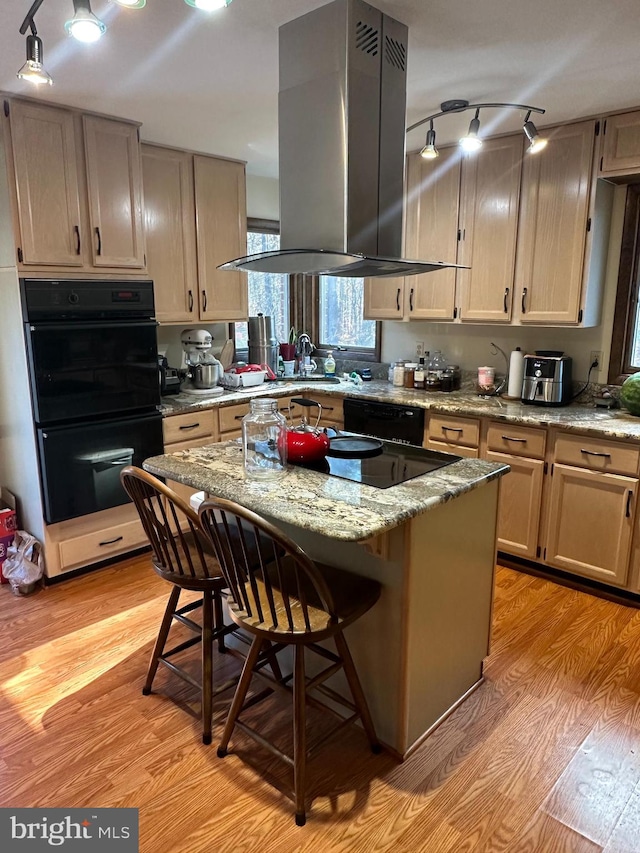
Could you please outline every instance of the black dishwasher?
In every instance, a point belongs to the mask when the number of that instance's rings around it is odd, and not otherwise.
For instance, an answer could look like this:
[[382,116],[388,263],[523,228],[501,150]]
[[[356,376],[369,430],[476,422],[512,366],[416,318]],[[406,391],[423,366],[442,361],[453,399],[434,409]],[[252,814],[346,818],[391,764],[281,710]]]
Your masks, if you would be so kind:
[[346,398],[343,404],[345,431],[374,436],[380,438],[418,446],[422,446],[424,437],[424,424],[425,410],[418,407]]

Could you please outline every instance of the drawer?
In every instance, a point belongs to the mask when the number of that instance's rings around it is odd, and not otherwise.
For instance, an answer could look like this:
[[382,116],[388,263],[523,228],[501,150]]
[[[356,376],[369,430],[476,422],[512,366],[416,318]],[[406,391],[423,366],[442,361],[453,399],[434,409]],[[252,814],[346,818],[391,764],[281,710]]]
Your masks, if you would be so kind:
[[222,407],[218,411],[220,437],[225,439],[228,437],[221,434],[240,429],[242,418],[250,411],[250,403],[245,403]]
[[556,436],[554,461],[591,470],[614,473],[627,474],[637,476],[640,457],[640,446],[571,435],[564,435],[560,434]]
[[429,439],[425,445],[428,449],[443,453],[448,453],[453,454],[467,458],[478,458],[479,452],[477,447],[468,447],[463,445],[459,445],[449,442]]
[[432,414],[429,420],[428,433],[429,439],[454,445],[478,446],[480,421],[476,419],[461,417],[454,417],[446,415]]
[[113,527],[80,535],[76,537],[67,539],[59,543],[60,560],[63,567],[67,569],[108,559],[113,556],[149,544],[139,519],[135,519]]
[[[319,403],[322,408],[322,423],[328,422],[342,424],[343,422],[343,402],[340,397],[327,395],[321,395],[313,392],[309,393],[305,392],[302,396],[307,399],[313,400]],[[315,418],[312,410],[311,415]]]
[[214,410],[208,409],[178,415],[170,416],[163,419],[163,433],[165,446],[174,442],[180,442],[193,439],[212,437],[214,433]]
[[516,455],[521,455],[536,458],[544,458],[546,439],[546,430],[490,421],[487,434],[487,450]]

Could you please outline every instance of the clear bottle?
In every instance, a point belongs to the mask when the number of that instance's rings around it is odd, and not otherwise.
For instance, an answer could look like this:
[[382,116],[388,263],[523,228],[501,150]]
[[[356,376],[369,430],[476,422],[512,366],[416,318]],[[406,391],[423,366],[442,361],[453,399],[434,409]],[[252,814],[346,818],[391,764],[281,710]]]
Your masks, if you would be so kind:
[[250,478],[264,480],[278,478],[286,472],[287,452],[286,427],[286,419],[278,410],[277,400],[269,398],[255,398],[250,401],[250,412],[243,418],[242,425],[243,460],[245,475]]
[[428,368],[430,373],[434,374],[439,378],[441,378],[443,372],[447,366],[447,360],[440,350],[435,350],[430,358]]
[[334,378],[336,373],[336,363],[331,350],[327,350],[327,355],[324,361],[324,373],[325,377],[330,378]]
[[397,387],[402,387],[404,384],[404,371],[405,361],[401,360],[394,363],[393,376],[393,385]]

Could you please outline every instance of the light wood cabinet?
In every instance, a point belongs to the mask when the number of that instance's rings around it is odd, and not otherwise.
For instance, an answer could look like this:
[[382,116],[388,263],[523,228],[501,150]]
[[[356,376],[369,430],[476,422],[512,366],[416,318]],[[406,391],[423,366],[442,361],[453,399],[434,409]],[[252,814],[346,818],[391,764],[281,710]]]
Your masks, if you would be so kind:
[[[480,431],[480,420],[472,418],[446,415],[435,412],[429,415],[427,434],[428,441],[437,441],[449,444],[452,448],[460,445],[474,448],[478,448]],[[455,449],[450,452],[457,453]]]
[[[218,440],[217,425],[214,409],[204,409],[164,418],[163,423],[164,453],[172,453],[204,445]],[[175,481],[167,481],[167,485],[188,502],[190,497],[194,492],[193,488]]]
[[544,560],[551,566],[618,586],[626,585],[638,489],[638,479],[630,477],[587,470],[555,463],[552,470]]
[[10,111],[19,234],[18,257],[22,264],[42,264],[56,266],[82,267],[81,219],[74,120],[71,112],[43,105],[17,101],[11,103]]
[[608,116],[603,122],[603,129],[600,168],[600,174],[604,177],[610,177],[630,175],[637,175],[640,171],[640,110],[621,114]]
[[486,140],[479,152],[464,159],[462,169],[460,240],[457,259],[458,263],[471,268],[457,270],[456,286],[458,293],[459,316],[462,321],[475,321],[497,323],[509,323],[511,319],[522,151],[522,139],[519,135]]
[[145,144],[142,148],[148,269],[155,283],[156,311],[159,323],[209,322],[245,320],[248,315],[248,297],[245,273],[219,271],[217,265],[246,253],[246,205],[245,171],[243,163]]
[[246,209],[245,168],[244,163],[194,155],[194,174],[200,319],[208,322],[245,320],[248,315],[248,298],[246,273],[223,271],[216,268],[221,264],[232,259],[246,255]]
[[544,459],[546,444],[546,430],[521,425],[494,421],[487,425],[484,458],[488,460],[508,464],[511,470],[500,482],[500,491],[497,536],[497,547],[501,551],[528,559],[535,559],[540,556],[538,549],[541,518],[543,486],[546,467]]
[[189,322],[198,318],[198,294],[195,223],[195,210],[192,155],[187,152],[142,144],[142,162],[145,205],[145,226],[148,272],[154,283],[156,316],[159,322]]
[[95,267],[145,268],[144,238],[142,219],[142,181],[138,127],[110,119],[84,115],[83,120],[86,160],[92,254],[92,262]]
[[521,322],[546,325],[559,324],[578,324],[582,321],[583,295],[583,280],[587,250],[587,236],[592,224],[591,214],[593,158],[595,142],[596,121],[588,121],[544,130],[549,144],[540,154],[525,156],[523,164],[520,215],[518,235],[516,278],[517,287],[516,298]]
[[83,114],[73,110],[10,99],[5,101],[5,115],[11,144],[8,159],[10,191],[15,207],[15,236],[19,269],[29,272],[116,272],[143,273],[145,265],[144,238],[142,224],[142,183],[137,124]]

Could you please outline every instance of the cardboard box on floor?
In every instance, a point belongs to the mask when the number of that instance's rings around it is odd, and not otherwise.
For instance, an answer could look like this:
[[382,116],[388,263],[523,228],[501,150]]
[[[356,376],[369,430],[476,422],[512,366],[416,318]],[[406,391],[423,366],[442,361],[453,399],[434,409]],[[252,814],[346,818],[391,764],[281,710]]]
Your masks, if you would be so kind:
[[0,489],[0,583],[7,583],[2,573],[2,566],[7,555],[8,548],[13,540],[15,531],[17,527],[16,498],[7,488]]

